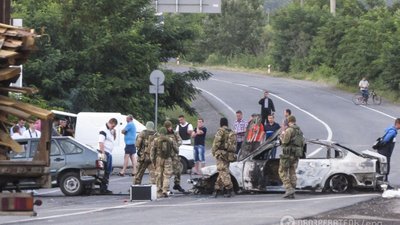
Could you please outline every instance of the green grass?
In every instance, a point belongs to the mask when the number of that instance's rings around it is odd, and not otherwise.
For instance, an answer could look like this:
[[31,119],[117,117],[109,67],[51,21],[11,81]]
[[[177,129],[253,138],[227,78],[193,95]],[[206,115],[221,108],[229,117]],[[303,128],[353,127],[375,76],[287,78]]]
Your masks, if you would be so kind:
[[174,109],[170,110],[163,110],[163,112],[165,116],[164,118],[159,118],[160,124],[159,122],[159,127],[163,125],[164,121],[169,120],[173,123],[173,127],[175,128],[178,123],[178,119],[179,115],[184,115],[187,122],[191,124],[195,127],[197,126],[197,121],[198,115],[190,115],[186,113],[185,113],[183,109],[179,107],[175,107]]

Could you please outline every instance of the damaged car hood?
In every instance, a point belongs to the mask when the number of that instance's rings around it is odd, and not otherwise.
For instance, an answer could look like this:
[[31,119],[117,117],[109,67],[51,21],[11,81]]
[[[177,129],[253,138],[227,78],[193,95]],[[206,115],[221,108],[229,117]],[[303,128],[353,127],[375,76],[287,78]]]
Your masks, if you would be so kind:
[[382,163],[387,163],[387,159],[386,156],[380,154],[376,152],[368,150],[364,150],[363,152],[362,150],[362,155],[367,157],[377,159]]

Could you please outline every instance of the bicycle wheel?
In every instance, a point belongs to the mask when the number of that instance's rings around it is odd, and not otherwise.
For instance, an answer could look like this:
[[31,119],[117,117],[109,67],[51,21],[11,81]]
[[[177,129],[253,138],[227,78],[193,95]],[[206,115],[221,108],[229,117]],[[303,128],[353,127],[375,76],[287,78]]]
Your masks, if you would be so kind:
[[375,94],[376,95],[372,96],[373,103],[377,105],[380,105],[381,103],[381,97]]
[[363,96],[362,95],[357,93],[357,94],[354,95],[352,99],[353,103],[357,105],[363,104],[364,100]]

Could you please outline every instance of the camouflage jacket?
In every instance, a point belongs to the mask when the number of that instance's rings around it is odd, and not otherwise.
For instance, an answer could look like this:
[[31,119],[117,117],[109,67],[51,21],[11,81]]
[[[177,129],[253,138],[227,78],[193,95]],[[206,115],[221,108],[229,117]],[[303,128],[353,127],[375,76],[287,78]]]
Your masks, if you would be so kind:
[[299,147],[295,145],[293,141],[294,136],[296,135],[296,131],[297,129],[302,133],[299,127],[295,124],[294,124],[292,125],[291,125],[286,129],[281,138],[282,149],[284,154],[288,154],[286,151],[298,148]]
[[173,158],[174,157],[179,155],[179,146],[182,145],[182,140],[180,136],[177,132],[173,131],[174,132],[168,132],[167,135],[169,137],[173,140],[174,144]]
[[[144,160],[145,158],[150,156],[151,146],[152,148],[152,143],[154,140],[156,133],[155,131],[149,130],[143,130],[138,136],[136,140],[136,144],[135,144],[137,149],[138,155],[141,160]],[[153,136],[153,138],[150,137]]]
[[222,126],[224,127],[219,128],[214,138],[214,139],[212,147],[212,153],[214,157],[217,150],[224,150],[225,142],[224,136],[225,132],[226,131],[224,130],[229,128],[226,126]]
[[[151,147],[150,156],[152,162],[155,163],[157,158],[164,158],[162,159],[172,158],[174,154],[174,149],[176,148],[176,144],[175,143],[171,138],[166,135],[160,135],[156,137],[152,143]],[[159,141],[162,141],[162,139],[167,139],[169,143],[167,153],[163,152],[164,149],[161,148],[159,144]]]

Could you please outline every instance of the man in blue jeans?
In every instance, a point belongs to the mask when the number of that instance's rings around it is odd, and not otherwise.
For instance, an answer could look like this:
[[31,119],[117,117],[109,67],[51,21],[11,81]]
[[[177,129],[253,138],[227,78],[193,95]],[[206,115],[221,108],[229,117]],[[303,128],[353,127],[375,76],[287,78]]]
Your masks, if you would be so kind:
[[390,170],[390,162],[391,156],[395,146],[395,139],[397,135],[397,130],[399,130],[400,128],[400,118],[397,118],[394,125],[389,126],[385,131],[385,133],[383,137],[383,146],[379,148],[378,149],[378,153],[387,157],[387,174],[384,181],[388,181],[388,178]]
[[195,128],[193,134],[192,132],[192,136],[194,139],[194,154],[195,166],[194,173],[197,174],[201,174],[201,173],[200,169],[204,167],[205,165],[205,141],[207,129],[204,125],[204,121],[202,118],[198,118],[197,123],[197,128]]
[[106,160],[105,171],[104,177],[100,185],[100,193],[103,194],[112,194],[112,192],[108,189],[109,177],[112,171],[112,152],[114,145],[114,138],[115,140],[114,133],[114,129],[118,123],[116,119],[115,118],[111,118],[99,132],[99,150],[102,155],[102,158]]

